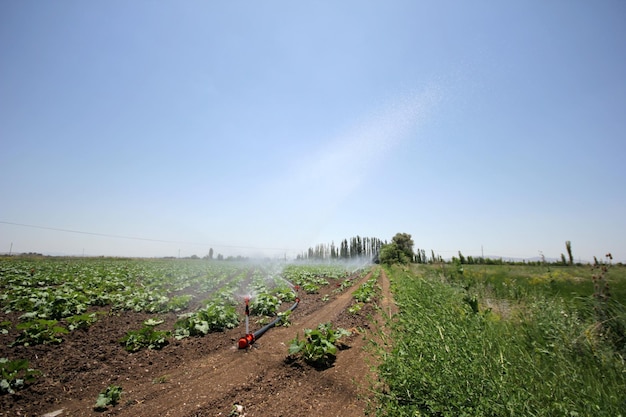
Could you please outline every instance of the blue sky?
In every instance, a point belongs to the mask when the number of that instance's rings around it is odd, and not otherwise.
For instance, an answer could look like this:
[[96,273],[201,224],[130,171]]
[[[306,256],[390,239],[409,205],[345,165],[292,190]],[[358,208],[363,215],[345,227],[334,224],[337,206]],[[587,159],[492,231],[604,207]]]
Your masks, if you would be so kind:
[[570,239],[576,259],[588,260],[611,251],[617,260],[626,261],[626,17],[626,4],[621,1],[566,1],[511,2],[413,1],[123,2],[0,2],[0,251],[129,256],[203,256],[211,248],[225,255],[294,256],[309,247],[358,235],[390,239],[397,232],[411,233],[417,247],[449,257],[456,254],[522,257],[559,257]]

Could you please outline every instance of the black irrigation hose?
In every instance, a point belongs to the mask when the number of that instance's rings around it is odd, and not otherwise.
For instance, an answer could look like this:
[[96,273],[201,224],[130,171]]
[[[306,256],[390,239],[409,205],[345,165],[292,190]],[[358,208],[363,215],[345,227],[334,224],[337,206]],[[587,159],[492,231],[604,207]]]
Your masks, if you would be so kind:
[[[239,349],[243,349],[248,347],[251,345],[267,331],[276,325],[281,319],[281,317],[277,317],[277,318],[268,324],[253,333],[250,333],[239,339],[238,345]],[[298,306],[300,299],[296,297],[295,303],[286,311],[292,311]]]

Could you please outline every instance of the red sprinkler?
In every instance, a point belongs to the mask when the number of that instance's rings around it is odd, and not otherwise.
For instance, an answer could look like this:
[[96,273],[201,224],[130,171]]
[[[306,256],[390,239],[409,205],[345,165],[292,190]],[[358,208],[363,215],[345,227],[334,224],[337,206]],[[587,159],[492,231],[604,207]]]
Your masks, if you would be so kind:
[[239,340],[238,345],[239,349],[243,349],[254,343],[255,338],[253,334],[249,333],[249,303],[250,297],[245,297],[245,321],[246,335]]
[[[249,305],[248,307],[249,298],[246,298],[246,307],[245,311],[246,317],[246,335],[240,338],[238,342],[238,349],[244,349],[250,346],[268,330],[276,325],[281,319],[281,317],[277,317],[275,320],[253,333],[249,333],[248,325],[249,321]],[[296,296],[295,302],[289,309],[289,311],[293,311],[298,305],[301,300]]]

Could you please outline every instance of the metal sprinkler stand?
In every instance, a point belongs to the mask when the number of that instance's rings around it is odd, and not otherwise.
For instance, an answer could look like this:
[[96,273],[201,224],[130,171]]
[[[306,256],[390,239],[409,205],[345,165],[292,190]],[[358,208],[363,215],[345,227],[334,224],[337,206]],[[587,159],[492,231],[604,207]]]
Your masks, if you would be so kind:
[[245,300],[245,322],[246,334],[249,334],[249,303],[250,297],[246,297]]

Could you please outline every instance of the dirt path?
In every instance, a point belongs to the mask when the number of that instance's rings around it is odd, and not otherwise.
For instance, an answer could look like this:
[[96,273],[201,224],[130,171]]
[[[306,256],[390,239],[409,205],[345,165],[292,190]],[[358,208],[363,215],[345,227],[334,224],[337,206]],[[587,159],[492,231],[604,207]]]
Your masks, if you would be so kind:
[[382,292],[381,297],[381,307],[385,315],[388,319],[398,312],[397,305],[393,301],[390,282],[388,277],[383,269],[381,269],[381,278],[380,280]]

